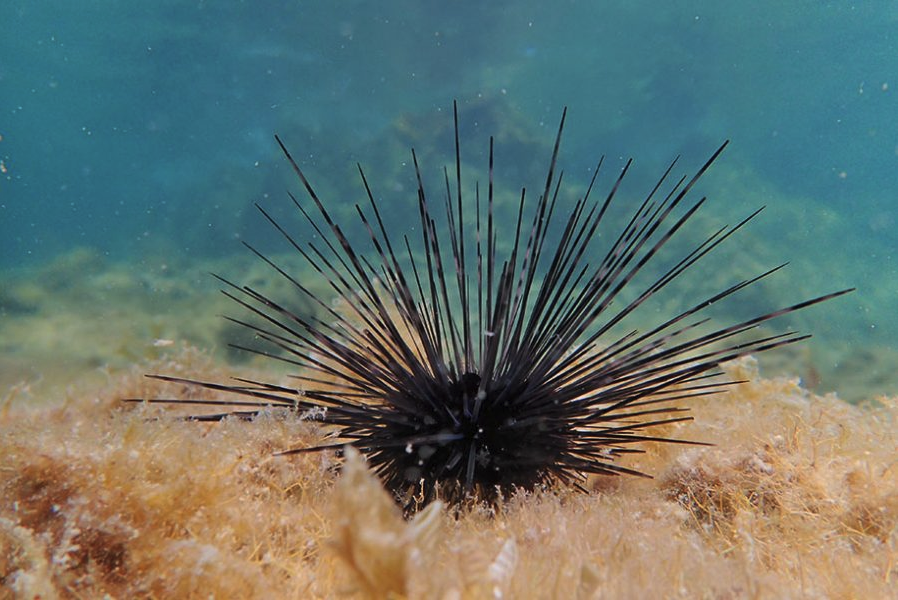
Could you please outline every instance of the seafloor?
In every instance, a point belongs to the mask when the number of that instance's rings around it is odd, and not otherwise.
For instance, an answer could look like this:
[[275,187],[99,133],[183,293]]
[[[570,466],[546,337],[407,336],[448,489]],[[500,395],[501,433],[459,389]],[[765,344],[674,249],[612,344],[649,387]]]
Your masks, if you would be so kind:
[[[593,598],[660,597],[701,598],[898,598],[898,399],[872,396],[860,375],[840,382],[854,396],[869,400],[850,405],[835,394],[816,395],[791,377],[763,378],[753,358],[728,366],[729,376],[747,381],[723,395],[690,401],[696,419],[674,435],[717,444],[713,447],[650,446],[626,465],[654,474],[654,479],[592,478],[587,493],[564,489],[508,497],[495,510],[473,505],[454,515],[438,504],[407,523],[358,459],[338,474],[332,457],[313,455],[273,458],[274,451],[312,443],[321,434],[317,426],[293,416],[274,415],[255,421],[204,425],[170,419],[172,410],[120,403],[126,397],[185,396],[186,390],[148,380],[142,373],[155,372],[218,380],[264,367],[255,363],[229,364],[224,342],[235,335],[216,314],[230,311],[226,300],[210,292],[205,273],[223,265],[151,264],[139,278],[84,249],[4,288],[0,422],[0,582],[4,595],[28,598],[121,597],[226,597]],[[241,270],[249,282],[257,279],[252,261],[240,266],[230,259],[226,268]],[[801,368],[801,350],[780,357]],[[804,379],[822,387],[834,374]],[[208,354],[193,345],[219,349]]]
[[728,367],[728,376],[747,381],[725,395],[692,401],[696,421],[668,434],[716,443],[714,447],[651,446],[627,465],[654,474],[655,478],[590,478],[587,493],[563,489],[511,496],[494,509],[473,505],[454,515],[436,503],[408,523],[356,456],[338,475],[332,458],[318,454],[273,458],[275,450],[312,443],[321,435],[316,425],[292,416],[271,415],[251,423],[232,421],[209,425],[173,420],[164,408],[121,404],[120,398],[183,394],[183,390],[143,378],[144,370],[222,379],[227,371],[199,351],[183,349],[110,378],[102,385],[75,387],[41,409],[26,401],[26,389],[7,395],[0,414],[0,495],[0,582],[5,596],[32,598],[164,597],[169,598],[330,598],[339,596],[389,598],[895,598],[898,573],[898,402],[883,397],[876,405],[853,406],[832,395],[816,397],[790,378],[764,379],[750,357]]

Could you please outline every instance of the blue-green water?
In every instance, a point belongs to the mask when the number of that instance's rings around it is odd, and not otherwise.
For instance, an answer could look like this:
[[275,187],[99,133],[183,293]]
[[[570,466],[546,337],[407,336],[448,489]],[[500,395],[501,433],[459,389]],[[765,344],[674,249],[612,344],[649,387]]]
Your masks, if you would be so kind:
[[[789,370],[853,399],[898,391],[895,302],[898,289],[895,255],[898,184],[898,7],[892,2],[839,3],[783,2],[392,2],[72,2],[68,3],[6,2],[0,20],[0,281],[0,383],[44,378],[54,361],[75,361],[75,371],[141,359],[154,338],[176,337],[161,316],[179,311],[165,301],[216,290],[215,281],[191,274],[214,260],[238,280],[245,253],[237,238],[265,244],[272,235],[251,206],[260,200],[279,216],[288,213],[289,174],[272,136],[283,136],[332,204],[351,217],[351,203],[363,199],[353,171],[356,160],[368,166],[373,185],[414,205],[406,146],[414,145],[434,168],[452,160],[445,131],[453,98],[460,102],[468,160],[482,167],[489,133],[520,168],[507,170],[511,189],[540,181],[562,106],[570,110],[562,157],[567,177],[581,182],[601,153],[615,169],[629,156],[637,157],[636,180],[651,180],[678,154],[694,169],[726,138],[733,143],[705,182],[710,218],[732,223],[761,204],[769,206],[734,253],[757,258],[757,269],[792,260],[788,273],[766,283],[776,306],[842,287],[857,286],[855,295],[803,315],[796,325],[817,335],[811,356],[793,355]],[[71,339],[120,325],[109,314],[158,319],[137,332]],[[87,362],[58,355],[62,339],[78,348],[101,346]],[[24,318],[54,323],[36,351],[38,332]],[[73,334],[52,319],[66,313],[80,325]],[[405,208],[399,207],[385,217],[401,224]],[[175,267],[182,275],[180,287],[172,282]]]

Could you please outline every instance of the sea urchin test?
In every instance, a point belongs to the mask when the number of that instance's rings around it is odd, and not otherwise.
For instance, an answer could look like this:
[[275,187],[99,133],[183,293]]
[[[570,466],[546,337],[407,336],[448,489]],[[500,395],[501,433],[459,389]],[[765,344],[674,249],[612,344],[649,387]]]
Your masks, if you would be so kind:
[[[659,432],[662,426],[690,419],[679,402],[724,390],[731,383],[718,376],[720,363],[797,342],[808,336],[796,332],[764,333],[761,324],[852,291],[839,290],[735,323],[709,326],[705,312],[710,305],[739,294],[781,268],[777,267],[704,296],[686,298],[674,314],[655,313],[653,324],[641,330],[629,327],[634,311],[690,271],[700,276],[704,259],[759,213],[755,211],[733,227],[722,227],[683,249],[671,243],[702,208],[706,199],[690,200],[690,191],[723,150],[725,142],[692,177],[674,178],[675,160],[619,226],[609,226],[607,216],[630,166],[628,161],[604,195],[593,189],[602,161],[578,199],[569,200],[556,164],[567,110],[563,111],[544,183],[537,196],[519,192],[514,219],[500,218],[494,183],[494,142],[490,139],[487,184],[463,191],[457,104],[454,108],[455,166],[438,195],[426,191],[416,153],[411,153],[418,188],[406,201],[418,216],[414,229],[391,231],[383,217],[384,204],[359,166],[362,203],[356,207],[360,235],[347,235],[281,139],[276,138],[305,193],[303,201],[290,194],[294,206],[316,234],[310,239],[298,238],[260,205],[261,214],[341,301],[336,304],[314,292],[306,280],[248,244],[248,248],[317,308],[316,315],[296,314],[282,300],[221,277],[225,293],[254,319],[233,319],[270,347],[245,350],[293,365],[295,386],[240,379],[236,385],[150,374],[153,378],[227,392],[223,399],[157,398],[149,402],[220,405],[228,412],[190,417],[210,421],[232,416],[249,419],[273,407],[307,414],[326,425],[327,439],[318,446],[283,449],[285,454],[355,447],[408,512],[438,497],[457,504],[470,497],[489,500],[504,492],[554,484],[579,485],[587,475],[642,474],[626,465],[625,457],[647,441],[691,443]],[[648,283],[637,283],[647,266],[655,269]]]

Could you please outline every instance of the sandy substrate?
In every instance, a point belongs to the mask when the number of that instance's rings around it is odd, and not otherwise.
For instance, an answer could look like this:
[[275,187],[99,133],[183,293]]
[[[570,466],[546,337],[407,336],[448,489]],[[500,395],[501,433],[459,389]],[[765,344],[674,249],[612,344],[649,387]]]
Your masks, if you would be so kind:
[[898,401],[884,398],[863,407],[808,393],[792,379],[762,379],[751,358],[730,366],[729,376],[750,380],[724,395],[692,401],[694,421],[663,432],[717,444],[713,448],[647,444],[645,454],[628,460],[627,465],[655,475],[654,479],[600,477],[588,480],[589,493],[565,489],[513,495],[495,508],[473,505],[454,513],[437,503],[407,522],[357,456],[339,474],[336,459],[327,455],[271,456],[276,450],[312,444],[323,434],[317,425],[292,415],[268,415],[252,423],[197,424],[172,419],[173,409],[123,404],[118,399],[186,393],[140,376],[144,370],[222,379],[228,374],[204,354],[187,350],[114,379],[99,390],[73,392],[61,403],[36,409],[10,393],[0,412],[0,595],[30,598],[109,597],[324,598],[337,597],[492,598],[898,598]]

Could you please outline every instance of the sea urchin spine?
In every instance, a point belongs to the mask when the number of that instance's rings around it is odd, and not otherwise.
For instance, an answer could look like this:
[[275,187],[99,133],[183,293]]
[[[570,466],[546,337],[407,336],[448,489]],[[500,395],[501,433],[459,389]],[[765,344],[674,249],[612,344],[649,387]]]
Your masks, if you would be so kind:
[[[227,384],[156,375],[151,377],[242,395],[244,400],[153,399],[157,402],[229,406],[231,412],[191,417],[198,420],[217,420],[230,415],[250,419],[269,406],[313,413],[320,422],[334,427],[329,443],[282,452],[286,454],[352,446],[361,451],[388,488],[410,509],[439,495],[455,502],[472,493],[484,498],[518,487],[528,489],[558,481],[576,485],[588,474],[637,474],[615,460],[623,454],[640,451],[632,444],[647,441],[684,442],[651,433],[658,426],[691,419],[674,402],[721,391],[728,383],[715,378],[720,363],[806,339],[795,332],[763,336],[759,324],[849,292],[833,292],[709,332],[702,310],[758,282],[781,267],[739,282],[642,332],[635,330],[607,341],[610,330],[706,256],[760,212],[714,232],[627,301],[621,293],[701,208],[704,197],[675,214],[697,181],[724,150],[725,142],[693,176],[671,182],[674,160],[620,231],[602,231],[605,250],[596,248],[602,222],[630,166],[628,162],[605,197],[594,201],[593,186],[601,167],[599,163],[583,197],[565,209],[556,163],[567,110],[562,115],[543,188],[532,209],[521,191],[512,238],[501,240],[494,208],[493,140],[489,149],[489,179],[484,200],[478,187],[463,198],[457,109],[455,105],[455,182],[445,169],[445,199],[435,205],[426,192],[414,150],[420,239],[390,236],[362,166],[358,166],[369,209],[355,208],[367,236],[365,252],[338,225],[280,138],[276,138],[315,209],[310,211],[290,193],[293,203],[317,234],[314,242],[301,243],[260,206],[261,213],[307,263],[325,279],[343,306],[339,311],[260,251],[246,246],[318,307],[318,316],[298,315],[267,295],[221,278],[225,294],[265,324],[230,318],[270,344],[272,351],[242,348],[300,368],[296,388],[243,379]],[[500,240],[511,249],[500,256]]]

